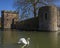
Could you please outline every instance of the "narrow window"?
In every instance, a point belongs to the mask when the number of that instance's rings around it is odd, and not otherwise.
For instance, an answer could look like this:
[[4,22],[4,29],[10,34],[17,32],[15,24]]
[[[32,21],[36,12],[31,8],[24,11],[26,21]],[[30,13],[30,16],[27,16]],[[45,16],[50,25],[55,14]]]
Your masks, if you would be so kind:
[[5,17],[8,17],[8,13],[7,16]]
[[45,20],[47,20],[47,13],[45,13]]
[[8,18],[7,21],[9,20]]

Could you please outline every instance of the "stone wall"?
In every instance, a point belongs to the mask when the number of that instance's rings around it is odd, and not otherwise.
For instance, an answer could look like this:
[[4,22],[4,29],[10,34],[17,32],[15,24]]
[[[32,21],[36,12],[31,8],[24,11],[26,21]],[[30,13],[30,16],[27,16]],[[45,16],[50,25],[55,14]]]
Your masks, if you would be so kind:
[[26,20],[20,21],[22,22],[17,22],[16,26],[15,24],[16,28],[17,29],[21,30],[25,30],[28,31],[26,30],[30,31],[33,30],[31,31],[36,30],[38,30],[38,23],[39,25],[38,21],[38,17],[36,18],[31,18]]
[[1,16],[0,18],[0,29],[1,27]]
[[57,17],[58,23],[58,27],[60,27],[60,8],[58,8],[58,13],[57,11],[58,15],[58,19]]

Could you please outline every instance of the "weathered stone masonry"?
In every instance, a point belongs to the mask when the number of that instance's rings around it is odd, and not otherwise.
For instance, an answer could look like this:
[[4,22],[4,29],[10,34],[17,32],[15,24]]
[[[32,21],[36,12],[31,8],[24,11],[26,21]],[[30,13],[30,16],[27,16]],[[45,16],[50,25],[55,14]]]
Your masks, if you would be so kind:
[[45,6],[40,8],[38,13],[39,21],[39,30],[43,30],[52,31],[57,31],[58,30],[57,23],[57,14],[58,16],[57,12],[57,8],[54,6]]

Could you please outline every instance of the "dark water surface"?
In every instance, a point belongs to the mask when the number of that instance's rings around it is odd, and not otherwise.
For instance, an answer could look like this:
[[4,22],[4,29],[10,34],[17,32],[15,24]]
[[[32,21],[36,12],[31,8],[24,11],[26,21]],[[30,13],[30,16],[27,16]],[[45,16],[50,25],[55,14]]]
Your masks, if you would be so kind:
[[29,31],[23,31],[11,30],[7,30],[1,31],[0,29],[0,48],[21,48],[21,46],[17,44],[17,43],[20,37],[21,39],[22,37],[26,38],[30,37],[31,39],[30,38],[30,43],[28,47],[24,47],[27,48],[60,48],[60,32],[59,31],[57,32],[43,32]]

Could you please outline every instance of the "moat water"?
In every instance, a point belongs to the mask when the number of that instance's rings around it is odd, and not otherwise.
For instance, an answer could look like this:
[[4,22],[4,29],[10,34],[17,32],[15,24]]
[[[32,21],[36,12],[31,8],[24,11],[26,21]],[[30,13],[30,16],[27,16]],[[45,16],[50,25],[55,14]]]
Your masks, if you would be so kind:
[[30,37],[30,43],[28,47],[24,47],[27,48],[60,48],[60,31],[56,32],[44,32],[30,31],[25,31],[11,30],[7,30],[1,31],[0,29],[0,48],[21,48],[22,46],[17,44],[18,40],[20,40],[18,39],[23,37],[26,38]]

